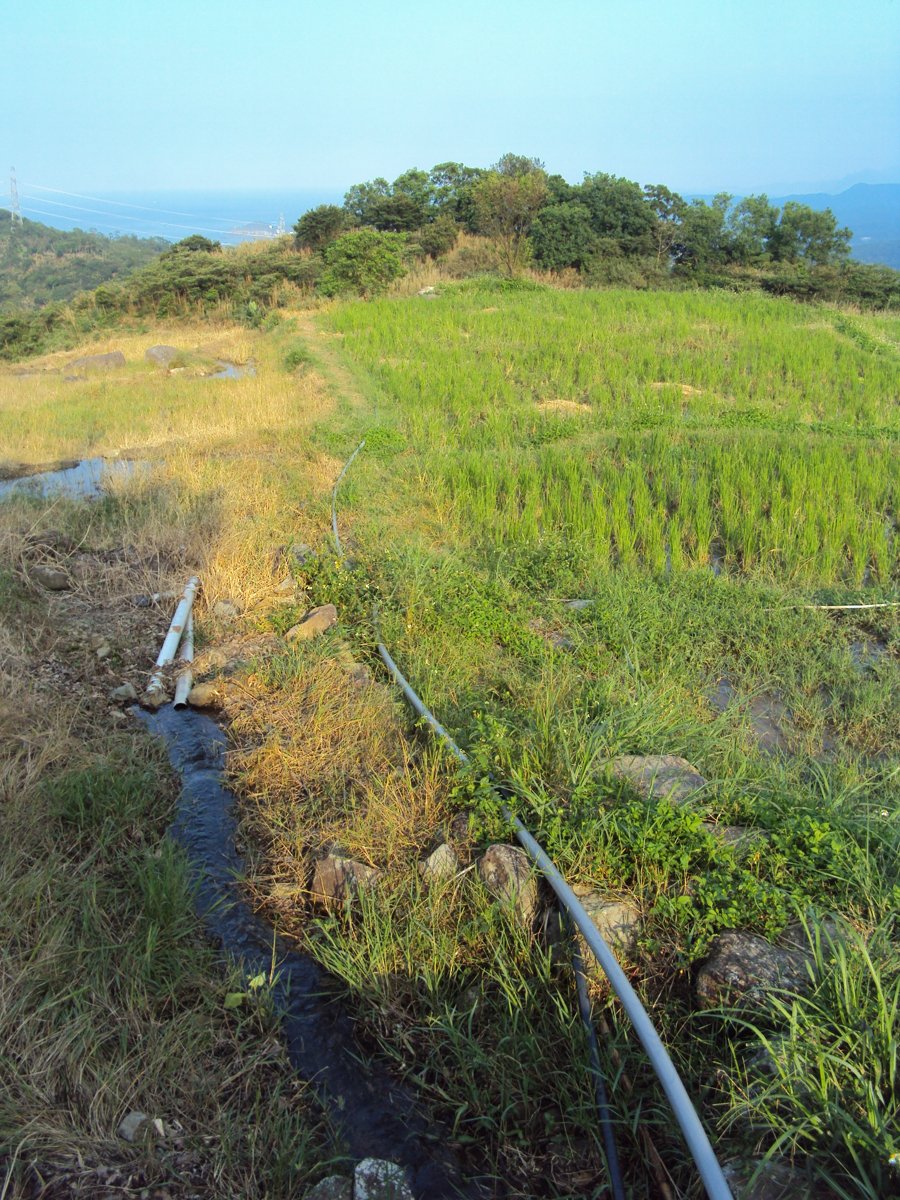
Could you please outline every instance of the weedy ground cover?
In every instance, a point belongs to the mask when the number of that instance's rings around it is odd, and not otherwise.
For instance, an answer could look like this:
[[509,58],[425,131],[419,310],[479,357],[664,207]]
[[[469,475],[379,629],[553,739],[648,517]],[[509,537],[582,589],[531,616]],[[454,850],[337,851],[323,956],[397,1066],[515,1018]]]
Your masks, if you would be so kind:
[[[510,784],[514,804],[575,884],[634,900],[645,920],[629,975],[652,1011],[724,1158],[768,1153],[792,1158],[808,1179],[842,1196],[879,1196],[895,1185],[886,1157],[896,1146],[898,827],[898,618],[892,608],[833,614],[794,606],[810,602],[896,600],[897,322],[749,296],[555,292],[493,283],[452,287],[431,302],[412,296],[294,315],[270,331],[243,331],[240,355],[198,328],[189,347],[257,361],[257,378],[218,382],[154,374],[139,364],[145,341],[179,341],[176,331],[132,335],[127,378],[67,383],[55,376],[3,379],[0,424],[13,460],[142,448],[154,467],[92,506],[19,502],[9,518],[17,530],[64,522],[75,538],[157,552],[166,578],[200,570],[207,592],[198,614],[200,644],[228,634],[210,610],[220,596],[239,601],[245,630],[284,633],[311,603],[336,603],[341,624],[325,638],[244,665],[228,694],[232,777],[242,796],[254,895],[279,928],[295,936],[345,981],[358,1006],[361,1047],[385,1052],[449,1125],[476,1170],[496,1173],[518,1196],[602,1194],[605,1175],[570,978],[556,951],[497,911],[470,871],[440,887],[425,887],[417,861],[460,812],[470,814],[469,852],[508,835],[484,777]],[[739,926],[775,939],[798,914],[808,920],[836,910],[853,924],[840,964],[807,999],[751,1022],[736,1012],[697,1013],[691,976],[718,931]],[[600,981],[593,988],[631,1194],[700,1194],[656,1085]],[[364,662],[382,684],[373,644],[379,635],[475,763],[461,775],[428,743],[387,688],[357,688],[347,670]],[[382,870],[382,887],[351,913],[311,917],[307,894],[311,856],[333,842]],[[607,760],[619,753],[682,753],[709,781],[688,808],[638,797],[608,773]],[[337,562],[324,537],[336,471],[364,435],[367,444],[341,488],[341,535],[354,565]],[[719,841],[708,826],[747,824],[763,837],[747,855]],[[273,561],[272,550],[296,540],[316,545],[318,557]],[[272,593],[287,563],[303,595]]]
[[[897,325],[765,299],[723,296],[564,293],[479,284],[447,289],[438,300],[382,301],[333,309],[323,320],[347,359],[368,371],[377,446],[356,461],[341,510],[367,583],[321,565],[305,573],[314,598],[342,594],[364,654],[371,592],[378,593],[381,634],[424,698],[475,758],[476,769],[457,789],[479,813],[479,837],[508,837],[479,778],[489,772],[512,786],[522,816],[576,883],[636,900],[646,919],[634,977],[709,1118],[732,1138],[731,1151],[783,1153],[840,1195],[874,1196],[897,1184],[888,1163],[896,1117],[896,1033],[855,1036],[845,998],[827,985],[791,1014],[768,1014],[794,1066],[762,1081],[754,1036],[693,1012],[691,977],[717,931],[745,927],[775,939],[796,916],[841,912],[869,939],[849,942],[840,971],[873,1000],[873,1030],[886,1030],[896,1001],[898,610],[831,613],[799,607],[808,602],[893,602],[897,596]],[[468,1118],[475,1105],[458,1081],[482,1052],[475,1013],[457,997],[450,1027],[424,982],[405,1025],[416,1032],[418,1061],[453,1063],[445,1077],[419,1073],[425,1089]],[[388,1050],[404,1025],[380,981],[387,916],[365,910],[353,928],[321,923],[319,953],[393,1024],[372,1026]],[[603,764],[621,753],[682,753],[710,782],[687,810],[637,798],[609,777]],[[642,1114],[681,1187],[691,1191],[690,1171],[641,1077]],[[514,1174],[520,1115],[513,1104],[488,1132],[501,1174]],[[658,1186],[618,1088],[636,1195]],[[504,991],[495,958],[483,951],[484,991],[499,990],[522,1021],[530,1010],[526,985]],[[717,842],[709,826],[745,824],[764,836],[748,856]],[[324,433],[348,452],[367,424],[361,417]],[[815,1024],[815,1046],[841,1046],[816,1068],[800,1049]],[[540,1041],[550,1062],[573,1035],[543,1028]],[[799,1082],[801,1058],[823,1082],[809,1093]],[[389,941],[413,939],[413,916],[402,935],[392,917]],[[871,1094],[851,1082],[863,1074],[880,1080]],[[541,978],[537,949],[522,977]],[[535,1180],[539,1154],[517,1178]],[[521,1074],[540,1070],[536,1048]],[[551,1144],[530,1130],[531,1150]],[[547,1105],[561,1101],[548,1080]],[[748,1114],[765,1087],[757,1120]]]

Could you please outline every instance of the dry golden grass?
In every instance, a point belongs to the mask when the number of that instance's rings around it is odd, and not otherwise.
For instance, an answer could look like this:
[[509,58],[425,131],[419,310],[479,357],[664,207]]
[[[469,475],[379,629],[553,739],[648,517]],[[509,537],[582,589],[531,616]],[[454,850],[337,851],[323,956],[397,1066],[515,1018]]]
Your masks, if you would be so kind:
[[436,759],[423,758],[404,733],[395,699],[385,687],[353,677],[354,660],[340,646],[322,650],[318,645],[290,651],[280,665],[244,679],[230,703],[232,741],[237,746],[228,757],[232,784],[244,801],[244,827],[259,854],[252,871],[253,887],[262,905],[276,912],[281,925],[300,936],[305,922],[313,855],[322,848],[337,845],[351,856],[391,873],[404,872],[450,818],[449,787]]
[[[286,439],[306,430],[332,410],[335,401],[321,377],[310,371],[299,377],[283,371],[274,350],[261,335],[238,326],[210,330],[208,326],[192,327],[187,338],[183,328],[161,325],[146,333],[122,331],[80,346],[77,351],[48,355],[29,364],[34,374],[17,374],[13,368],[0,371],[0,440],[5,460],[39,463],[61,458],[152,454],[156,456],[172,446],[189,445],[198,453],[238,441],[242,450],[283,445]],[[167,341],[210,363],[216,359],[257,363],[257,375],[234,379],[209,379],[169,373],[143,360],[148,346]],[[76,357],[120,348],[127,358],[125,367],[70,380],[64,378],[65,367]]]
[[536,406],[540,411],[559,412],[571,413],[581,415],[590,415],[592,410],[590,405],[565,399],[558,398],[539,402]]

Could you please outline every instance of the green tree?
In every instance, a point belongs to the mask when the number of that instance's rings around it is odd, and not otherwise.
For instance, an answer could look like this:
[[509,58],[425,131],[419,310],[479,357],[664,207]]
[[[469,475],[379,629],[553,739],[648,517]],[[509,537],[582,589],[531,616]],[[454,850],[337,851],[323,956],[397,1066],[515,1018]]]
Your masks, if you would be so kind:
[[166,254],[191,253],[203,252],[208,253],[215,253],[220,252],[222,248],[220,242],[211,240],[199,234],[193,234],[174,244]]
[[391,189],[386,179],[379,177],[373,181],[353,185],[346,193],[344,199],[344,207],[353,219],[354,223],[361,225],[374,225],[373,215],[375,206],[391,194]]
[[406,238],[402,235],[368,228],[342,234],[323,251],[326,267],[320,282],[320,291],[327,296],[354,292],[367,299],[383,292],[391,283],[406,273],[404,257]]
[[448,162],[435,165],[429,174],[432,191],[432,203],[437,216],[449,216],[461,227],[471,232],[475,231],[477,223],[473,196],[473,187],[486,173],[483,168],[472,168],[456,162]]
[[415,239],[424,255],[435,259],[447,253],[454,248],[458,239],[459,229],[456,223],[450,215],[442,215],[420,228],[415,235]]
[[725,263],[728,259],[730,251],[730,238],[726,224],[732,197],[726,193],[718,193],[710,205],[701,200],[693,200],[684,210],[681,222],[681,234],[674,256],[678,265],[684,268],[698,269]]
[[542,208],[533,222],[530,235],[536,261],[542,266],[552,270],[560,270],[573,267],[583,269],[598,251],[598,239],[592,228],[590,211],[585,204],[575,201],[567,201]]
[[682,230],[682,226],[686,205],[682,197],[662,184],[644,186],[644,197],[655,215],[655,225],[653,229],[653,239],[656,251],[657,266],[661,267],[677,256]]
[[824,265],[842,262],[849,257],[852,232],[849,228],[838,228],[836,217],[830,209],[815,210],[798,202],[789,201],[784,205],[778,225],[771,235],[771,257],[776,261],[793,262],[804,261],[819,265]]
[[745,197],[737,203],[728,215],[727,228],[730,235],[729,253],[732,260],[743,265],[756,265],[770,260],[780,210],[769,203],[767,195]]
[[512,276],[524,265],[529,251],[528,236],[535,218],[545,203],[548,195],[546,174],[540,169],[534,169],[522,174],[506,174],[491,170],[475,185],[473,193],[479,231],[494,239],[507,274]]
[[535,157],[533,158],[506,152],[490,170],[502,176],[518,178],[527,175],[538,173],[545,175],[543,162]]
[[310,210],[303,214],[294,225],[295,245],[299,248],[307,248],[313,250],[321,250],[347,229],[349,217],[346,210],[336,205],[324,204]]
[[622,254],[650,254],[654,247],[655,213],[638,184],[627,179],[602,173],[587,175],[579,189],[578,199],[590,210],[592,227],[598,238],[614,242]]

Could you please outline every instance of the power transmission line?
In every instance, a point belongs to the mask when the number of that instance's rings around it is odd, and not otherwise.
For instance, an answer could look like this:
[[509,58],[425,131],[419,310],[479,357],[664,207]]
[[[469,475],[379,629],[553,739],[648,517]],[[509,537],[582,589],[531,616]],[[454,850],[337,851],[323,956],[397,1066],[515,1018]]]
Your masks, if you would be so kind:
[[[166,215],[176,215],[190,218],[196,214],[188,212],[158,208],[151,206],[139,205],[125,201],[111,200],[86,194],[74,193],[61,189],[49,187],[45,185],[31,184],[28,186],[35,190],[105,204],[129,208],[152,213],[162,213]],[[206,219],[233,223],[246,223],[246,218],[228,217],[210,217]]]
[[[27,192],[22,194],[27,199],[37,199],[43,203],[72,210],[76,212],[93,214],[124,221],[142,222],[145,226],[149,223],[168,228],[191,231],[200,231],[217,233],[221,235],[228,234],[231,230],[218,230],[197,225],[186,225],[163,221],[151,221],[146,217],[123,214],[79,206],[75,206],[58,201],[48,200],[38,197],[30,197]],[[59,219],[73,220],[63,214],[59,214]],[[33,211],[43,211],[45,215],[57,215],[44,210]],[[219,220],[214,217],[208,219]],[[246,220],[240,223],[247,224]]]

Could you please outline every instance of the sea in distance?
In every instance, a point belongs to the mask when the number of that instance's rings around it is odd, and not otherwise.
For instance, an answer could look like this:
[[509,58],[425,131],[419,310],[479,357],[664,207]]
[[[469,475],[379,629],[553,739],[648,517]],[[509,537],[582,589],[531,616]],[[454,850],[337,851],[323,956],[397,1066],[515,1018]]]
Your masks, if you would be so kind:
[[174,242],[197,233],[227,245],[276,236],[279,231],[289,232],[301,214],[321,204],[342,204],[344,189],[224,190],[220,191],[180,190],[125,192],[66,192],[58,189],[30,188],[19,183],[19,199],[23,216],[62,230],[90,230],[109,236],[131,235],[143,238],[158,237]]

